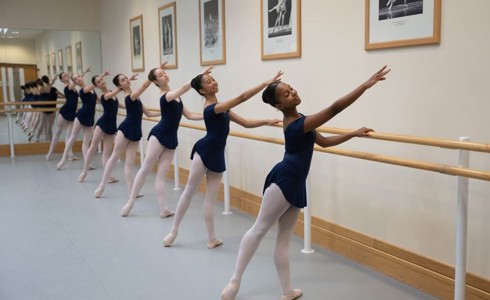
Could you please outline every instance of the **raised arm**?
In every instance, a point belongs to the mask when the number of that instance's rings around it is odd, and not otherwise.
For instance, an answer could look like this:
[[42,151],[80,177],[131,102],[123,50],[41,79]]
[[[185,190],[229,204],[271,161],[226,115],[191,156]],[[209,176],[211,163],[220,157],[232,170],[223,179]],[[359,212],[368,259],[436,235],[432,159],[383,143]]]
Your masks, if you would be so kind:
[[88,67],[81,75],[82,79],[87,73],[91,72],[91,67]]
[[121,92],[121,89],[118,87],[117,86],[114,90],[110,91],[105,94],[104,93],[104,98],[106,101],[113,98],[115,96],[120,92]]
[[371,132],[374,130],[364,127],[352,132],[344,134],[328,137],[326,137],[317,132],[316,131],[316,136],[315,143],[321,147],[325,148],[328,147],[334,146],[345,142],[355,137],[362,137],[369,136],[369,132]]
[[203,114],[201,113],[196,113],[190,112],[184,105],[183,110],[183,115],[189,120],[203,120]]
[[54,84],[57,79],[59,74],[57,74],[59,73],[55,74],[53,78],[49,81],[48,85],[51,86]]
[[336,115],[341,112],[353,103],[368,89],[374,85],[378,82],[386,79],[385,77],[391,70],[385,66],[382,68],[373,75],[365,82],[360,85],[350,93],[337,100],[332,104],[328,107],[315,114],[307,116],[305,120],[304,127],[304,131],[307,132],[319,127],[331,119]]
[[[84,93],[88,93],[93,91],[96,87],[94,84],[86,86],[83,88],[84,92]],[[105,72],[99,75],[99,77],[104,77],[110,74],[108,73],[110,72],[106,71]]]
[[258,85],[244,92],[238,96],[229,100],[228,101],[216,104],[214,108],[215,113],[221,113],[227,111],[249,99],[255,95],[270,84],[276,82],[280,82],[280,77],[284,74],[280,70],[272,79],[265,81]]
[[[166,97],[166,99],[168,102],[178,98],[191,89],[191,81],[189,81],[186,83],[180,88],[174,91],[171,91],[167,92]],[[209,66],[205,71],[201,73],[202,75],[209,74],[214,67],[215,66]]]
[[[151,85],[151,81],[147,80],[145,80],[141,86],[135,91],[134,91],[130,94],[130,98],[133,102],[134,101],[139,98],[140,95]],[[137,79],[138,73],[134,73],[129,79],[129,80],[133,81]]]
[[241,117],[235,113],[231,111],[229,112],[230,120],[246,128],[254,128],[267,125],[273,125],[277,124],[281,122],[281,120],[277,119],[254,120],[245,119]]

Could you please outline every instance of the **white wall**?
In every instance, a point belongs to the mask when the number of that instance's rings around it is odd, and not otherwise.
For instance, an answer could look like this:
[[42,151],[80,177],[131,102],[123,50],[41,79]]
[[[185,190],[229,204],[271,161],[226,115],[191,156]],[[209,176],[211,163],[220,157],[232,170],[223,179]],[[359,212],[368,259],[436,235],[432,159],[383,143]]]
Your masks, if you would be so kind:
[[[304,114],[314,113],[348,92],[386,63],[392,70],[387,80],[368,91],[357,103],[326,125],[331,127],[354,128],[368,126],[378,131],[419,136],[454,139],[464,135],[480,142],[489,142],[489,102],[490,37],[486,31],[490,26],[490,19],[486,17],[490,7],[490,1],[475,0],[471,6],[461,1],[444,1],[442,11],[442,39],[440,45],[369,51],[364,50],[364,1],[302,1],[303,53],[301,58],[266,61],[260,60],[260,1],[226,1],[226,27],[227,63],[216,67],[213,73],[220,85],[219,99],[223,101],[270,77],[279,69],[285,72],[283,79],[298,89],[303,101],[299,109]],[[315,153],[310,174],[312,181],[312,205],[314,215],[450,264],[454,264],[454,232],[457,182],[455,177],[319,153]],[[106,0],[102,4],[102,56],[104,69],[111,69],[113,73],[130,73],[129,19],[142,13],[144,20],[145,71],[134,86],[140,85],[150,69],[159,65],[158,8],[170,1],[155,1]],[[230,137],[228,144],[230,159],[231,184],[260,195],[264,179],[271,167],[283,157],[283,147]],[[487,221],[490,216],[490,183],[472,180],[470,186],[468,257],[468,270],[489,278],[490,228]],[[172,78],[171,87],[179,86],[202,70],[199,63],[198,3],[191,0],[177,0],[177,17],[179,68],[168,72]],[[457,153],[453,151],[362,139],[350,141],[340,147],[445,164],[457,164]],[[259,95],[233,110],[246,118],[281,118],[278,112],[262,103]],[[205,133],[181,128],[180,132],[179,161],[187,169],[190,164],[189,155],[192,144]],[[489,154],[472,154],[471,165],[474,169],[490,170]],[[185,105],[194,111],[202,110],[202,99],[192,90],[183,97]],[[281,136],[280,129],[266,128],[247,130],[233,124],[231,129],[262,135]],[[143,102],[152,107],[158,107],[158,89],[151,87],[142,96]],[[147,123],[144,136],[153,124]]]
[[12,39],[8,39],[0,39],[0,62],[5,63],[36,64],[35,48],[35,44],[33,40]]

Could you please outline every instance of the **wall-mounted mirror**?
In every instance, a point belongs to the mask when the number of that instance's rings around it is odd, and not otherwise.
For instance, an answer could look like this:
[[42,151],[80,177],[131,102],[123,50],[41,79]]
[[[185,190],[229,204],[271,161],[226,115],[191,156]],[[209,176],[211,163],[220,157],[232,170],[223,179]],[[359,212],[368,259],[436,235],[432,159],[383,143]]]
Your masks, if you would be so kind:
[[[26,82],[31,81],[46,75],[51,78],[56,74],[63,71],[69,73],[78,72],[91,66],[92,74],[100,74],[102,70],[100,33],[83,31],[63,31],[31,29],[0,28],[0,103],[19,101],[24,97],[20,86]],[[9,144],[8,120],[5,113],[0,113],[0,145]],[[29,143],[28,136],[20,126],[13,126],[13,136],[15,144]],[[64,85],[58,79],[54,85],[58,90],[63,91]],[[91,82],[88,74],[85,82]],[[42,141],[46,142],[43,136]]]

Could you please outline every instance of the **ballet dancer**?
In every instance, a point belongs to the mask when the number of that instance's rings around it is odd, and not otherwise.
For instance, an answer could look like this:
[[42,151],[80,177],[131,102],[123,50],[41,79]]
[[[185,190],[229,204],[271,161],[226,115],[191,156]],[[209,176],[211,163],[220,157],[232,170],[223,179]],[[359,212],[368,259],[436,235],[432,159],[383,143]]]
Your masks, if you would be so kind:
[[[65,72],[61,72],[58,76],[61,82],[65,85],[64,89],[64,93],[66,101],[64,105],[60,109],[57,120],[57,124],[55,132],[51,141],[50,147],[48,152],[46,156],[46,160],[50,160],[60,136],[63,131],[65,132],[65,146],[67,145],[73,128],[73,124],[76,117],[77,108],[79,95],[75,88],[75,83],[72,81],[70,81],[70,76]],[[78,157],[74,156],[71,146],[68,151],[68,160],[78,160]],[[90,68],[88,68],[82,73],[82,77],[89,72],[90,72]]]
[[175,218],[170,233],[163,239],[163,246],[170,247],[177,236],[180,224],[200,183],[202,177],[206,174],[206,193],[204,203],[204,217],[207,234],[207,246],[210,250],[224,243],[221,239],[216,238],[214,227],[214,204],[219,188],[223,173],[226,169],[224,157],[224,152],[229,129],[230,120],[244,127],[249,128],[276,124],[280,120],[245,120],[230,110],[251,98],[271,83],[279,82],[282,72],[278,72],[273,78],[262,83],[225,102],[218,102],[217,96],[218,90],[218,84],[210,74],[200,74],[191,81],[191,85],[205,100],[203,114],[207,133],[205,137],[201,139],[194,145],[191,156],[192,161],[189,174],[189,178],[185,189],[178,202]]
[[80,87],[79,94],[80,98],[82,101],[82,107],[77,111],[70,137],[65,147],[62,158],[57,166],[58,171],[62,169],[69,155],[69,151],[71,150],[74,143],[78,135],[82,130],[82,154],[85,161],[86,157],[86,154],[88,150],[92,136],[93,136],[94,127],[95,108],[97,100],[97,95],[95,92],[95,85],[86,85],[81,74],[74,73],[71,79],[76,85]]
[[326,108],[313,115],[305,116],[297,111],[297,106],[302,102],[296,90],[286,83],[274,83],[269,85],[262,94],[263,101],[283,112],[283,127],[285,139],[285,152],[283,160],[273,167],[265,181],[262,203],[255,223],[245,234],[241,241],[234,273],[221,295],[221,300],[234,300],[238,292],[244,271],[252,258],[264,236],[274,224],[279,224],[274,253],[274,260],[282,291],[282,300],[293,300],[302,296],[302,291],[298,289],[292,289],[289,268],[289,241],[295,225],[300,209],[307,205],[306,192],[306,178],[308,174],[315,143],[321,147],[328,147],[337,145],[347,141],[354,137],[368,136],[372,130],[364,127],[352,132],[332,137],[325,137],[314,130],[341,112],[356,101],[365,91],[380,81],[385,80],[385,76],[391,71],[384,66],[367,80],[348,94],[339,99]]
[[94,192],[94,196],[98,199],[102,195],[111,175],[113,168],[123,152],[125,151],[125,165],[124,169],[125,177],[128,188],[128,194],[130,194],[134,179],[132,171],[132,167],[134,163],[139,142],[142,136],[142,131],[141,126],[143,113],[148,117],[157,117],[162,113],[149,111],[142,103],[139,97],[150,85],[152,81],[146,80],[134,93],[131,88],[131,81],[136,79],[139,74],[134,74],[129,78],[122,74],[118,74],[112,79],[115,86],[125,93],[125,105],[127,114],[123,122],[119,125],[114,148],[112,153],[105,167],[102,179],[98,187]]
[[[117,116],[118,108],[125,108],[125,105],[120,104],[116,96],[121,90],[117,86],[113,91],[108,90],[104,77],[110,74],[107,72],[99,76],[94,76],[92,79],[92,84],[101,90],[102,94],[100,101],[103,107],[103,115],[98,120],[95,126],[94,133],[90,146],[85,157],[83,169],[77,181],[82,182],[84,181],[90,166],[91,161],[100,141],[103,140],[102,163],[104,169],[111,155],[117,130]],[[107,183],[113,183],[119,181],[111,176]]]
[[[161,68],[153,68],[148,75],[148,79],[156,85],[160,90],[160,110],[162,114],[160,122],[150,131],[148,139],[147,152],[143,164],[137,174],[131,190],[130,197],[127,203],[122,209],[121,216],[127,217],[134,205],[135,200],[143,185],[146,178],[156,162],[158,161],[158,168],[155,180],[155,189],[160,209],[160,217],[164,218],[174,215],[174,212],[169,210],[164,194],[165,177],[173,159],[176,147],[178,145],[177,132],[182,115],[191,120],[203,120],[202,114],[190,113],[179,98],[191,88],[190,81],[175,91],[171,91],[168,84],[170,80],[169,75]],[[202,74],[208,74],[213,67],[208,67]]]

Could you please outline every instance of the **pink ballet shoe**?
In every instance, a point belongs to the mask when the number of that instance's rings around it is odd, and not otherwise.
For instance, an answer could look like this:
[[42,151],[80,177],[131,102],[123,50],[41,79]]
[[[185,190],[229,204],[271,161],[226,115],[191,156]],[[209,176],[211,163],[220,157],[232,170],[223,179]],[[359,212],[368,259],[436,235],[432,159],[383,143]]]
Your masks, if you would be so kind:
[[163,242],[163,246],[166,247],[171,247],[174,241],[177,236],[178,235],[172,234],[174,233],[170,233],[164,238]]
[[160,216],[161,218],[165,218],[175,215],[175,212],[171,211],[167,209],[162,212],[160,212]]
[[107,183],[111,184],[109,183],[115,183],[119,181],[119,180],[113,177],[110,177]]
[[227,284],[227,285],[223,290],[221,294],[221,300],[235,300],[237,294],[239,289],[239,285],[232,284],[231,282]]
[[208,249],[212,249],[217,247],[223,244],[223,240],[219,239],[215,239],[214,241],[210,242],[207,243],[207,245]]
[[121,212],[121,216],[123,217],[127,217],[128,216],[130,212],[133,207],[134,204],[130,203],[128,203],[122,208]]
[[95,198],[100,198],[104,191],[104,187],[99,186],[94,193]]
[[65,161],[63,158],[57,165],[57,170],[61,170],[63,167],[65,163]]
[[74,161],[79,160],[79,158],[75,156],[71,156],[67,159],[70,161]]
[[78,180],[79,182],[83,182],[87,174],[86,172],[83,172],[79,175]]
[[96,169],[96,167],[92,165],[89,165],[88,170],[92,170]]
[[292,291],[285,295],[282,295],[281,300],[293,300],[298,298],[302,296],[302,290],[300,289],[293,289]]
[[136,198],[140,198],[144,196],[144,194],[140,192],[140,193],[137,194]]
[[50,155],[46,155],[45,160],[48,161],[49,161],[51,156]]

